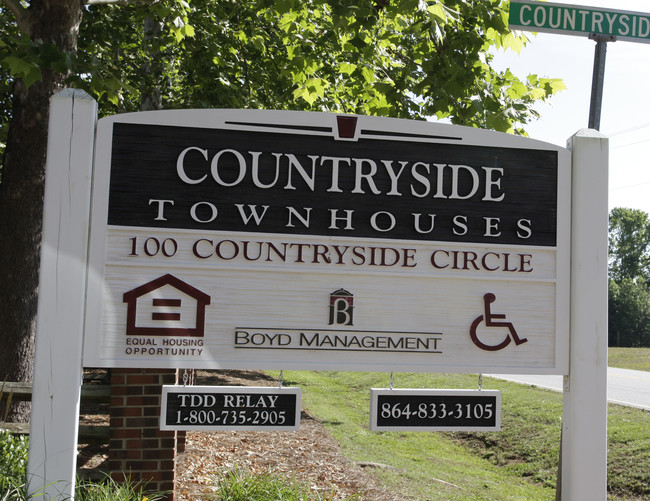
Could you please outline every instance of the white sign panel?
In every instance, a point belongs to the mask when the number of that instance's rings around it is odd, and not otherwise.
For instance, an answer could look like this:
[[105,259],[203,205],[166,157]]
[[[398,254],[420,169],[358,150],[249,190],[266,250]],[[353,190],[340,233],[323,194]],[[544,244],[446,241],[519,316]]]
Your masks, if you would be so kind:
[[358,370],[433,372],[499,372],[563,374],[567,373],[570,182],[569,151],[554,145],[488,131],[415,121],[294,112],[194,110],[128,114],[101,119],[98,124],[92,216],[91,268],[84,362],[86,366]]

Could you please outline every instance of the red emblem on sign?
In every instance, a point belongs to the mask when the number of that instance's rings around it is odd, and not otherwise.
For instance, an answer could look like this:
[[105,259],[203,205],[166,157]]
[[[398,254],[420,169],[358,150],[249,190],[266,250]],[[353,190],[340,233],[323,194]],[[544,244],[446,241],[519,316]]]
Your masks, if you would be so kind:
[[[491,312],[491,303],[496,302],[496,296],[492,293],[488,293],[484,295],[484,314],[476,318],[471,325],[470,330],[470,336],[475,345],[484,350],[491,351],[497,351],[506,347],[513,339],[516,345],[518,345],[528,342],[526,338],[520,338],[511,322],[499,321],[495,320],[505,320],[506,314],[496,314]],[[482,342],[478,337],[476,332],[478,327],[484,320],[487,327],[506,327],[509,331],[509,335],[507,335],[503,341],[495,345],[488,345]]]
[[[202,292],[171,274],[167,274],[123,294],[123,301],[128,304],[126,334],[131,335],[203,337],[205,325],[205,307],[210,304],[210,296]],[[183,318],[181,309],[184,305],[187,311],[193,312],[191,318]],[[136,320],[140,318],[147,318],[146,325],[138,326]],[[185,296],[186,301],[191,302],[189,310],[178,296]],[[177,297],[155,297],[157,291],[163,295],[173,295]],[[143,317],[141,309],[146,310]]]

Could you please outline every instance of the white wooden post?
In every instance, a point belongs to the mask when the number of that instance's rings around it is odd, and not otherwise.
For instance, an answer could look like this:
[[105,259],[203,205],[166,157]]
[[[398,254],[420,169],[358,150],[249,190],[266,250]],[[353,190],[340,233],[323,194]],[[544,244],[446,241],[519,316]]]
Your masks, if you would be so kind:
[[593,501],[606,500],[607,490],[607,322],[608,294],[607,272],[608,252],[608,153],[609,141],[606,136],[592,129],[582,129],[569,139],[569,147],[572,152],[572,221],[570,374],[564,378],[563,419],[560,497],[563,501],[588,500]]
[[27,481],[29,494],[45,501],[74,498],[80,392],[82,381],[82,350],[86,283],[93,145],[97,112],[96,102],[84,91],[67,89],[51,97],[46,168],[45,193],[34,370]]

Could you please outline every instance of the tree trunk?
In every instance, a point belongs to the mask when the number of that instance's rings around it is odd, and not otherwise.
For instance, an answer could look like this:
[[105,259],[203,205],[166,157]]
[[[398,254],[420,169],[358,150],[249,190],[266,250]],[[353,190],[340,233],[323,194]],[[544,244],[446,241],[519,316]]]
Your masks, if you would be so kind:
[[[11,381],[32,381],[34,338],[36,317],[46,155],[50,97],[64,87],[65,75],[44,70],[42,81],[34,84],[27,89],[21,80],[15,81],[12,116],[3,163],[0,193],[0,379]],[[82,3],[78,0],[33,0],[27,12],[31,39],[55,44],[62,51],[76,51],[78,30],[82,15]],[[17,407],[10,414],[10,420],[27,421],[27,406]]]

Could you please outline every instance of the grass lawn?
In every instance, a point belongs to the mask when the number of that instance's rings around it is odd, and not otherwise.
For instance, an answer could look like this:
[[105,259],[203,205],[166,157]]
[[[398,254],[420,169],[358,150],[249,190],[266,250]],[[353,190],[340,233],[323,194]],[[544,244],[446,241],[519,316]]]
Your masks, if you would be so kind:
[[[345,453],[353,460],[380,463],[391,467],[373,470],[388,490],[416,500],[554,500],[560,440],[562,405],[562,394],[498,380],[484,379],[484,388],[502,390],[502,431],[477,433],[395,432],[372,432],[368,430],[369,388],[389,386],[389,375],[380,373],[324,372],[284,372],[285,384],[303,387],[303,405],[324,423],[330,432],[341,444]],[[650,499],[650,413],[639,410],[609,405],[609,437],[608,470],[609,499]],[[477,388],[477,377],[473,375],[409,374],[395,374],[395,386],[403,388]]]
[[646,371],[650,371],[650,348],[618,348],[610,347],[608,350],[608,366],[613,367],[627,369]]

